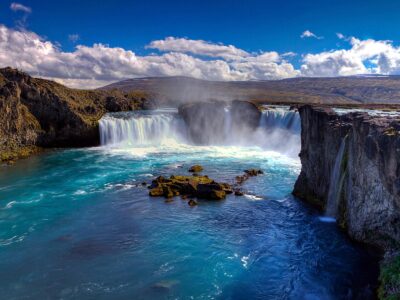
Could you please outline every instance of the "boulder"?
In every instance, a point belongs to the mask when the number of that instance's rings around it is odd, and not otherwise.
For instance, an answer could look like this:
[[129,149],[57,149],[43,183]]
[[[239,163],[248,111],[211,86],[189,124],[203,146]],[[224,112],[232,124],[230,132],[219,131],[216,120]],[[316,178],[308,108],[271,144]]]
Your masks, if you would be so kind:
[[198,173],[202,171],[203,171],[203,167],[200,165],[194,165],[190,167],[188,171],[194,173]]
[[240,189],[236,189],[234,194],[236,195],[234,196],[243,196],[244,194]]
[[181,195],[182,199],[185,199],[189,196],[205,199],[214,200],[224,199],[226,195],[233,192],[232,187],[226,183],[218,183],[206,176],[191,176],[173,175],[168,179],[160,176],[153,180],[150,188],[149,195],[153,197],[160,197],[171,198],[175,196]]
[[188,205],[192,207],[197,205],[198,204],[197,201],[196,201],[192,199],[191,198],[188,202]]
[[257,176],[265,173],[261,170],[257,169],[250,169],[243,171],[249,176]]

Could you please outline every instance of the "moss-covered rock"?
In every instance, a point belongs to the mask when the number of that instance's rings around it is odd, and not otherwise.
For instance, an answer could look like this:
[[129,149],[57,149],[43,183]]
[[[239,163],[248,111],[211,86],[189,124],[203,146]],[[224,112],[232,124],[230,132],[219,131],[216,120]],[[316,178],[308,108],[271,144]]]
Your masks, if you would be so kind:
[[153,197],[160,197],[171,198],[180,195],[184,198],[188,196],[211,200],[220,200],[225,198],[227,194],[232,193],[232,187],[226,183],[218,183],[206,176],[194,176],[173,175],[168,178],[161,176],[157,177],[152,183],[150,187],[149,195]]
[[194,173],[198,173],[202,171],[203,171],[203,167],[200,165],[194,165],[190,167],[188,171]]
[[395,257],[384,262],[381,267],[380,278],[380,286],[378,291],[378,295],[380,300],[400,300],[400,255]]

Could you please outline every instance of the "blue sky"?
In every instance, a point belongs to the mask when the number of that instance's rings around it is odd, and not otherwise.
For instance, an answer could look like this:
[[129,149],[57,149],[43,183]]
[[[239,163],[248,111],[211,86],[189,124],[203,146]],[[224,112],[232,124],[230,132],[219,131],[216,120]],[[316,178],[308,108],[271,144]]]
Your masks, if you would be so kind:
[[[367,1],[350,0],[342,1],[333,0],[311,1],[256,1],[252,0],[242,1],[211,1],[207,0],[197,1],[130,1],[125,0],[103,1],[62,0],[54,1],[43,0],[39,1],[22,1],[23,4],[32,8],[32,12],[26,23],[31,30],[47,37],[51,40],[60,42],[65,49],[71,49],[74,45],[68,41],[68,34],[79,34],[81,43],[90,45],[99,42],[134,50],[136,52],[144,51],[143,46],[153,40],[162,39],[168,36],[184,37],[231,44],[248,51],[273,50],[280,52],[315,52],[340,47],[335,34],[338,32],[363,39],[369,38],[398,41],[400,24],[400,1]],[[11,2],[2,1],[0,7],[2,23],[12,27],[21,15],[10,13],[9,6]],[[300,40],[299,36],[305,29],[325,38],[317,41],[312,39]]]
[[[171,53],[188,53],[170,45],[162,51],[159,47],[146,48],[151,42],[164,40],[168,37],[181,38],[190,41],[203,41],[211,45],[230,45],[253,55],[274,52],[278,53],[279,57],[271,59],[268,63],[276,63],[279,68],[282,64],[290,63],[294,70],[289,72],[285,64],[283,73],[279,71],[277,75],[270,70],[276,66],[265,66],[266,60],[252,59],[252,68],[259,68],[249,75],[236,74],[237,69],[242,72],[250,66],[237,63],[238,59],[233,62],[231,58],[222,57],[222,61],[228,61],[229,74],[220,75],[221,79],[271,79],[298,76],[325,76],[350,75],[360,72],[397,74],[397,49],[400,39],[398,29],[400,25],[400,1],[344,1],[340,0],[302,1],[146,1],[80,1],[76,0],[62,1],[31,1],[26,0],[17,2],[5,1],[0,2],[0,22],[8,31],[36,34],[42,42],[50,42],[58,52],[56,60],[62,60],[66,53],[73,53],[81,58],[81,53],[76,53],[76,47],[80,45],[91,47],[96,43],[100,43],[112,49],[117,47],[132,52],[139,57],[146,57],[150,54],[161,55]],[[102,81],[114,81],[121,78],[152,75],[185,75],[209,79],[219,79],[218,70],[213,70],[210,76],[203,70],[185,74],[185,72],[156,69],[153,65],[160,62],[147,62],[146,71],[135,69],[116,76],[99,76]],[[78,76],[45,71],[50,66],[43,66],[38,65],[26,67],[27,71],[40,76],[52,78],[79,79]],[[349,61],[355,53],[348,53],[344,58],[338,53],[332,58],[320,54],[343,50],[351,50],[356,44],[361,48],[365,46],[372,50],[357,50],[358,61]],[[204,61],[221,60],[221,57],[194,51],[190,56]],[[324,66],[309,65],[302,69],[305,57],[313,54],[321,56],[310,58],[312,63],[323,60]],[[335,67],[330,60],[339,58],[344,67],[327,72],[326,68]],[[82,76],[81,79],[96,80],[95,74]],[[0,58],[0,64],[9,63],[10,59]],[[311,34],[301,37],[307,29]],[[177,57],[180,63],[187,57]],[[360,44],[366,41],[371,41],[368,45]],[[343,38],[338,38],[337,33],[341,33]],[[288,52],[297,54],[289,57]],[[16,67],[25,68],[22,63]],[[366,56],[365,51],[373,53]],[[379,47],[387,50],[378,51]]]

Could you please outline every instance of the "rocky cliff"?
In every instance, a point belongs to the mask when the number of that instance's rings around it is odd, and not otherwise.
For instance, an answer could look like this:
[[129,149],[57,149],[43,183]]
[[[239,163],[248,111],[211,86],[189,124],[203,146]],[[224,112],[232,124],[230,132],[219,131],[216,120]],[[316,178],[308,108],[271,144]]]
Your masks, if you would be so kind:
[[104,113],[111,111],[121,111],[142,108],[149,103],[144,94],[135,92],[125,93],[118,91],[92,91],[71,89],[51,81],[34,78],[20,71],[10,68],[0,69],[0,160],[10,160],[27,155],[39,147],[65,147],[97,145],[99,142],[98,121]]
[[[342,115],[336,114],[333,110],[308,106],[304,106],[299,109],[302,126],[300,159],[302,163],[302,169],[295,186],[293,194],[323,209],[337,218],[339,224],[353,239],[377,246],[386,251],[386,258],[381,277],[383,285],[380,290],[381,299],[391,296],[400,297],[400,281],[398,277],[400,270],[399,258],[394,258],[393,253],[400,251],[400,116],[373,116],[366,113],[353,113]],[[392,270],[394,267],[395,271],[389,274],[386,270]],[[392,261],[398,264],[393,266]]]

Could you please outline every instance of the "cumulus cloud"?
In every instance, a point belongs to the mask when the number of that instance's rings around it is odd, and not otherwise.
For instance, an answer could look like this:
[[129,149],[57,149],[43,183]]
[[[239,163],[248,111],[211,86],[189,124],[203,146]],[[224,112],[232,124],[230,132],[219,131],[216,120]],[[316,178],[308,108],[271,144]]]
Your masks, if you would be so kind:
[[[214,59],[203,59],[182,48],[175,48],[159,55],[152,55],[138,56],[134,52],[117,47],[110,47],[104,44],[95,44],[91,46],[77,45],[74,51],[65,52],[53,43],[30,31],[12,29],[0,24],[0,66],[12,66],[23,70],[35,76],[50,78],[75,87],[93,87],[128,78],[148,76],[188,76],[202,79],[215,80],[240,80],[273,79],[296,76],[300,74],[276,52],[267,52],[255,54],[250,54],[235,47],[209,43],[205,43],[211,50],[197,48],[196,53],[206,53]],[[196,44],[205,45],[201,41],[185,40],[190,45]]]
[[31,31],[24,29],[12,29],[0,24],[0,67],[10,66],[18,68],[27,72],[34,76],[52,79],[72,87],[91,88],[102,86],[112,82],[135,77],[158,76],[187,76],[201,79],[226,81],[231,80],[259,80],[289,78],[299,76],[341,76],[361,74],[400,74],[400,47],[394,46],[392,41],[382,41],[370,39],[362,40],[353,37],[344,39],[349,43],[347,49],[334,50],[302,55],[299,68],[295,68],[291,61],[295,59],[295,53],[289,52],[281,54],[275,51],[251,53],[231,45],[216,44],[199,40],[193,40],[182,38],[169,38],[152,42],[147,46],[152,49],[157,49],[161,53],[145,55],[138,55],[132,51],[99,43],[90,46],[84,45],[77,45],[73,51],[63,51],[61,46],[46,39]]
[[395,74],[399,74],[400,66],[400,48],[393,45],[392,41],[379,41],[371,39],[362,40],[352,37],[349,41],[351,48],[323,52],[315,54],[309,54],[305,55],[301,69],[302,75],[309,76],[344,76],[360,74],[382,74],[386,75]]
[[323,37],[322,36],[318,36],[312,32],[308,30],[306,30],[299,36],[304,39],[305,38],[310,38],[323,39]]
[[12,10],[16,12],[16,11],[20,11],[25,13],[29,13],[28,14],[32,12],[31,8],[22,4],[14,2],[12,4],[11,2],[10,9]]
[[201,40],[194,40],[183,38],[168,37],[163,40],[152,41],[146,48],[155,49],[162,51],[170,51],[175,52],[190,53],[195,55],[224,58],[224,59],[231,60],[249,56],[250,54],[243,50],[237,48],[232,45],[225,45],[212,43]]

